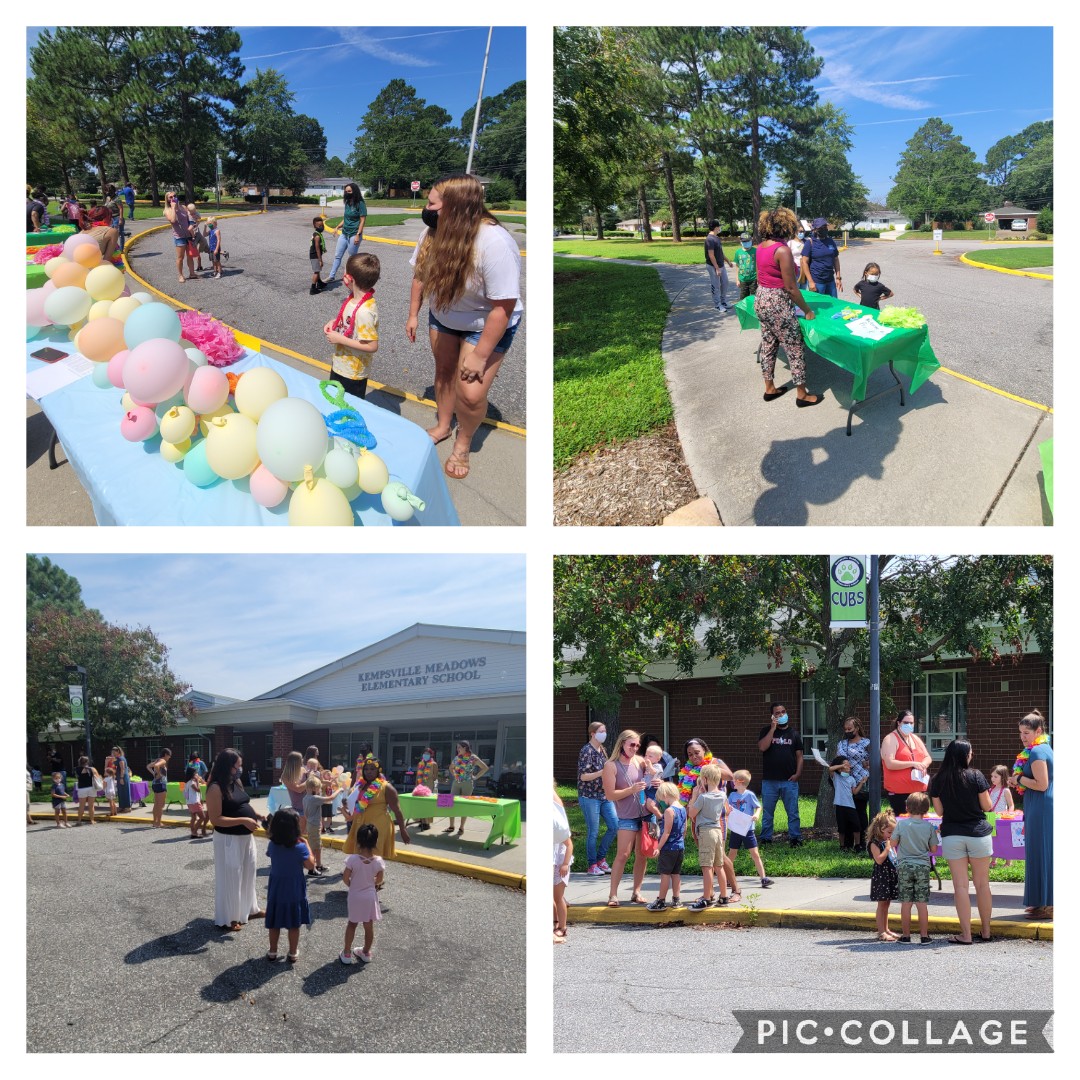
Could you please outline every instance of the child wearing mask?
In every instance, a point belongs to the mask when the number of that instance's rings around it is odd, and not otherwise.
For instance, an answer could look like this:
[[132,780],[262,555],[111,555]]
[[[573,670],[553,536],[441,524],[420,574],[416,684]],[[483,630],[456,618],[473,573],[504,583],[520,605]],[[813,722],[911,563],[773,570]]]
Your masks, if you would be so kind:
[[863,306],[879,310],[879,302],[883,299],[889,299],[893,297],[894,293],[880,282],[881,269],[876,262],[869,262],[864,269],[862,278],[854,287],[854,291],[859,298],[859,302]]

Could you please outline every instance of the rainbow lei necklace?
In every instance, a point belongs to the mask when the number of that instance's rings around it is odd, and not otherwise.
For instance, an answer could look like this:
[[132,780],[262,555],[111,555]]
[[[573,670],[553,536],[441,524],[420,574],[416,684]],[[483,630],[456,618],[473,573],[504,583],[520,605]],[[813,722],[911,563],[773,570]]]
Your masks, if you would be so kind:
[[1032,747],[1027,747],[1021,751],[1015,760],[1012,771],[1014,775],[1018,777],[1023,774],[1024,766],[1030,758],[1030,751],[1033,747],[1049,743],[1049,737],[1044,733],[1036,738],[1032,744]]
[[460,781],[467,779],[471,772],[471,757],[467,758],[457,754],[452,761],[450,768],[452,774],[454,778]]
[[713,762],[714,756],[710,753],[705,755],[701,764],[696,766],[687,763],[680,769],[679,778],[679,788],[680,800],[684,805],[688,802],[699,777],[700,771],[703,766]]
[[366,810],[371,802],[386,785],[387,782],[382,778],[378,777],[367,785],[360,794],[357,799],[357,805],[361,811]]

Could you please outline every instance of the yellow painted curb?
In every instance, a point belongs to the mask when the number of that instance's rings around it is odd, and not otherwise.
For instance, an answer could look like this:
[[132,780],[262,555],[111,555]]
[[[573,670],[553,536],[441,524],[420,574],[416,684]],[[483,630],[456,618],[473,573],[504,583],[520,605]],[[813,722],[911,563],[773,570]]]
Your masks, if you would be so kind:
[[1011,275],[1053,281],[1053,275],[1049,275],[1003,267],[978,262],[967,258],[967,254],[963,254],[959,257],[961,262],[974,267],[998,272]]
[[[262,352],[265,347],[279,352],[327,372],[332,370],[331,365],[272,342],[245,333],[232,326],[222,323],[233,332],[239,343],[257,352]],[[151,285],[131,268],[125,249],[122,256],[126,272],[148,291],[175,306],[189,310],[198,310],[162,292]],[[437,409],[436,402],[379,382],[373,379],[368,379],[369,388],[381,391],[393,396]],[[481,424],[525,438],[527,429],[502,421],[484,418]],[[167,223],[144,231],[132,237],[127,247],[131,247],[141,237],[171,226]],[[412,245],[402,241],[385,241],[400,244]],[[235,214],[230,216],[251,216],[242,214]]]
[[940,367],[938,370],[1001,396],[1052,415],[1053,408],[1018,396],[945,367]]

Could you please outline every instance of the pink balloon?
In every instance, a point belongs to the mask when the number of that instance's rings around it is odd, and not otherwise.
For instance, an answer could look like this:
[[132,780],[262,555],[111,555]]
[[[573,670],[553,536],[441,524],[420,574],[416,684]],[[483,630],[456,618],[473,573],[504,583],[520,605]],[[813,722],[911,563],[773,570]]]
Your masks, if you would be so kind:
[[249,484],[251,495],[258,504],[266,508],[271,508],[280,504],[289,492],[289,485],[276,477],[261,463],[250,475]]
[[51,324],[51,320],[44,314],[44,303],[46,296],[41,288],[28,291],[26,295],[26,325],[34,327],[43,327]]
[[211,413],[225,403],[229,394],[229,384],[225,373],[216,367],[207,365],[198,368],[190,377],[189,384],[185,392],[186,403],[198,415]]
[[132,410],[127,411],[121,421],[121,433],[125,439],[131,442],[142,442],[152,437],[157,433],[158,427],[157,418],[152,408],[138,406]]
[[36,290],[38,292],[44,297],[49,295],[56,290],[57,286],[50,280],[47,280],[40,289]]
[[129,351],[125,349],[115,354],[108,363],[107,368],[107,373],[110,383],[114,386],[121,389],[125,389],[123,381],[123,365],[129,355]]
[[181,390],[187,377],[189,366],[188,357],[177,343],[165,338],[152,338],[130,350],[123,369],[123,380],[125,386],[135,400],[153,403],[164,401]]
[[92,236],[82,233],[76,233],[66,239],[63,246],[63,253],[70,259],[72,258],[74,249],[80,246],[88,244],[98,246],[96,241]]

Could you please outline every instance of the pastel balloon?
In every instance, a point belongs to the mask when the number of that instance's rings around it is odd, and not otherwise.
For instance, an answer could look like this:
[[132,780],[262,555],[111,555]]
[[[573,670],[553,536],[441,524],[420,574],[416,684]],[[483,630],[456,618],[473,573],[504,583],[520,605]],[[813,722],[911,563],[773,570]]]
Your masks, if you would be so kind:
[[151,294],[144,291],[140,291],[135,293],[131,294],[131,298],[136,300],[141,305],[154,302],[154,298]]
[[110,311],[110,316],[117,319],[121,322],[125,322],[129,315],[141,306],[134,297],[128,296],[123,296],[113,301]]
[[44,310],[45,301],[48,294],[44,294],[42,289],[33,289],[26,292],[26,325],[35,329],[50,325],[50,320]]
[[358,462],[358,480],[361,490],[372,495],[381,493],[389,480],[388,470],[384,462],[378,455],[366,450],[361,450]]
[[182,392],[179,392],[160,402],[155,405],[155,411],[159,419],[159,423],[164,416],[170,409],[185,405],[185,400]]
[[67,261],[55,269],[51,279],[58,289],[67,286],[83,288],[88,274],[87,269],[78,263]]
[[266,508],[272,508],[280,504],[289,492],[290,486],[276,477],[260,463],[251,474],[249,481],[250,492],[254,500],[260,505]]
[[136,406],[125,413],[121,421],[121,435],[130,442],[144,441],[154,436],[158,429],[157,419],[152,409],[140,406]]
[[322,462],[328,448],[328,436],[322,414],[315,405],[305,399],[287,397],[274,402],[265,409],[258,424],[257,441],[258,456],[263,463],[278,479],[290,482],[300,480],[304,475],[305,466],[315,470]]
[[[203,367],[208,365],[208,358],[202,351],[192,346],[183,348],[190,361],[197,367]],[[181,344],[183,347],[183,340]]]
[[88,245],[98,249],[97,241],[93,237],[83,233],[74,233],[66,239],[63,245],[63,253],[68,259],[72,259],[74,250],[79,247]]
[[416,510],[424,511],[426,504],[411,492],[405,484],[398,482],[391,482],[386,485],[381,494],[381,502],[386,513],[395,520],[402,522],[410,520]]
[[112,385],[108,377],[107,365],[102,363],[98,363],[93,366],[91,374],[93,384],[100,388],[107,389],[111,389]]
[[117,353],[108,361],[107,368],[107,372],[110,383],[114,386],[118,388],[124,389],[123,376],[123,365],[127,358],[128,354],[128,350],[124,349]]
[[327,479],[343,490],[352,486],[357,483],[357,460],[353,453],[341,446],[336,446],[328,451],[323,463],[323,469]]
[[209,412],[203,413],[199,416],[199,426],[200,432],[204,437],[208,437],[210,422],[216,418],[231,415],[235,410],[226,402],[216,409]]
[[194,444],[184,457],[183,468],[185,476],[191,483],[200,488],[209,487],[220,479],[210,466],[206,456],[206,441],[202,440]]
[[167,339],[178,345],[181,335],[180,321],[175,311],[166,304],[152,302],[141,304],[138,310],[132,312],[125,321],[125,340],[130,349],[144,342],[156,339]]
[[163,440],[160,445],[160,455],[167,461],[171,463],[176,463],[184,459],[189,450],[191,449],[192,443],[190,439],[186,439],[178,443],[170,443]]
[[179,343],[186,352],[187,350],[195,347],[193,342],[185,337],[180,337]]
[[196,425],[196,418],[191,409],[184,405],[180,405],[169,408],[160,419],[159,427],[162,439],[167,443],[178,444],[190,439]]
[[[131,348],[123,369],[124,385],[136,399],[157,403],[175,394],[183,387],[189,368],[187,357],[176,342],[162,338],[150,338]],[[142,312],[135,312],[124,325],[125,339],[132,320]]]
[[48,279],[39,290],[45,297],[56,291],[56,287],[55,283]]
[[110,263],[106,263],[95,267],[87,274],[86,281],[84,286],[95,300],[117,300],[121,295],[124,288],[124,275],[119,269]]
[[44,313],[52,322],[62,326],[72,326],[81,322],[86,317],[92,302],[90,296],[83,289],[72,286],[58,287],[47,296],[44,305]]
[[71,256],[72,260],[87,269],[91,269],[102,263],[102,255],[99,246],[95,240],[92,244],[86,245],[80,245],[73,249]]
[[100,300],[94,302],[91,307],[87,317],[88,322],[108,316],[113,302],[106,300]]
[[228,380],[224,372],[217,368],[207,365],[198,368],[191,376],[186,392],[186,402],[196,414],[211,414],[227,402],[229,394]]
[[121,407],[125,410],[130,410],[134,408],[136,404],[129,393],[125,391],[121,399]]
[[237,382],[234,398],[237,411],[258,422],[265,411],[271,404],[288,396],[288,390],[284,379],[276,372],[269,368],[254,368],[244,373]]
[[218,475],[226,479],[235,480],[250,474],[259,463],[256,447],[256,422],[246,415],[236,412],[227,416],[217,417],[209,422],[206,453],[208,463]]
[[326,479],[316,478],[310,465],[305,468],[305,479],[294,489],[289,503],[288,518],[290,526],[354,526],[355,522],[353,511],[341,489]]
[[104,364],[111,360],[114,355],[124,350],[123,324],[117,320],[107,316],[88,322],[79,334],[79,351],[90,360]]
[[71,262],[62,256],[55,256],[44,263],[44,268],[47,278],[51,279],[56,270],[61,266]]

